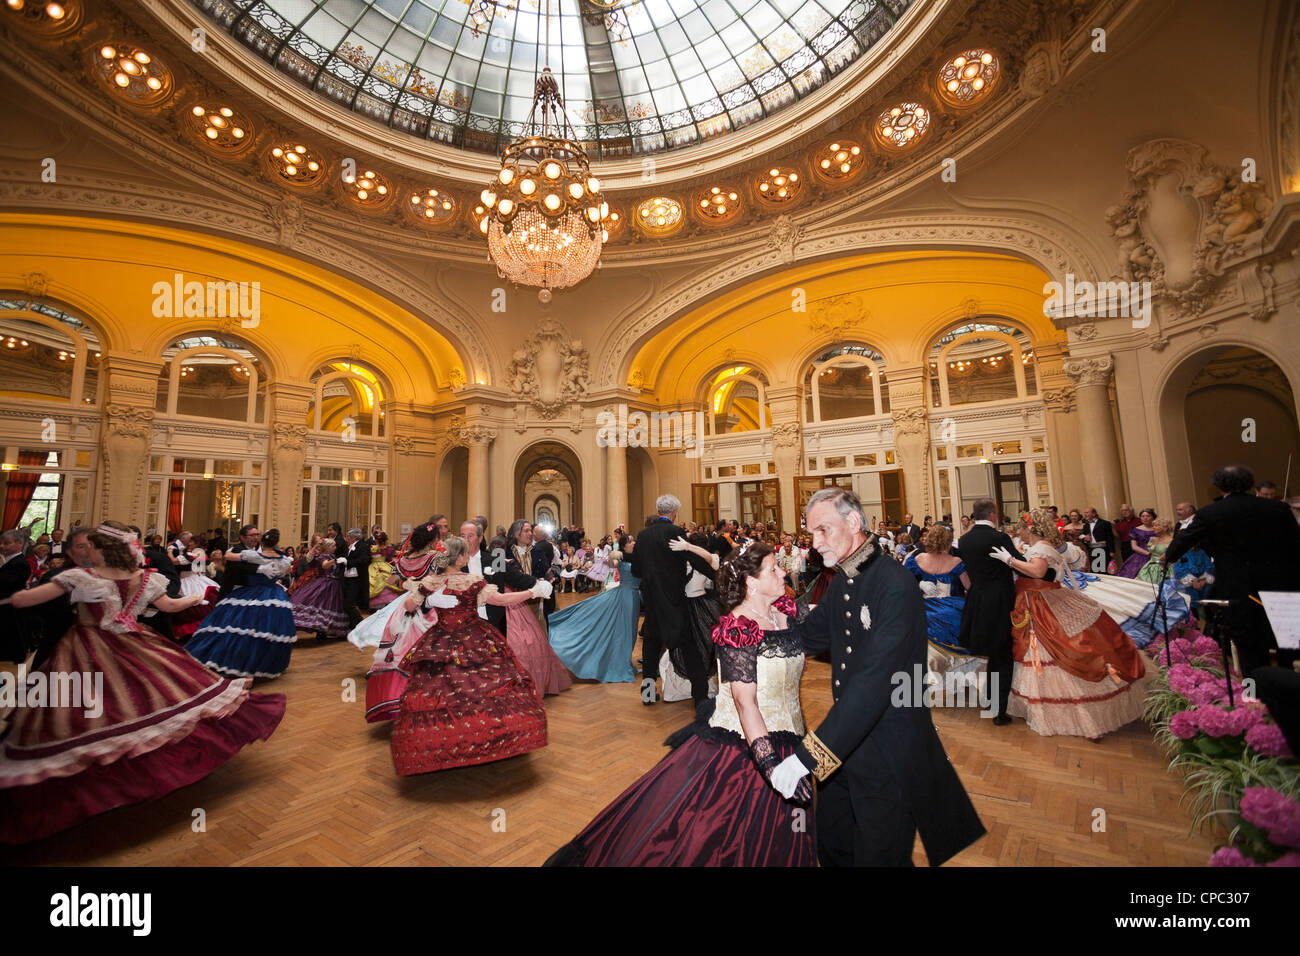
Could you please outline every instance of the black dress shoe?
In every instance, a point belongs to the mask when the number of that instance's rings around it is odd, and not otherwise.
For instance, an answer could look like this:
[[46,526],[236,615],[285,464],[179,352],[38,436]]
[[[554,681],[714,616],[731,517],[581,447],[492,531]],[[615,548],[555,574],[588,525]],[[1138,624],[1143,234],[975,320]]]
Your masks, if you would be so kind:
[[1003,726],[1011,724],[1012,720],[1008,714],[1000,713],[992,719],[992,723],[996,726]]

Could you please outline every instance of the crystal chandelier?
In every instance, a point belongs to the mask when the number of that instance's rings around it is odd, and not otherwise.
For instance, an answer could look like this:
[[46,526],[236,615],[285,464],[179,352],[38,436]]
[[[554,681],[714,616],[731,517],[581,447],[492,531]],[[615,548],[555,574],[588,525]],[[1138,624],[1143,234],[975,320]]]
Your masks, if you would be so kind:
[[[603,243],[607,240],[608,203],[602,199],[598,180],[591,175],[588,157],[579,144],[564,109],[558,83],[547,64],[536,80],[534,100],[526,126],[533,131],[504,147],[499,173],[481,196],[485,211],[479,226],[488,239],[489,253],[502,276],[519,285],[539,287],[539,300],[544,304],[552,300],[551,290],[570,287],[590,275],[599,263]],[[547,49],[549,54],[549,2],[547,6]]]

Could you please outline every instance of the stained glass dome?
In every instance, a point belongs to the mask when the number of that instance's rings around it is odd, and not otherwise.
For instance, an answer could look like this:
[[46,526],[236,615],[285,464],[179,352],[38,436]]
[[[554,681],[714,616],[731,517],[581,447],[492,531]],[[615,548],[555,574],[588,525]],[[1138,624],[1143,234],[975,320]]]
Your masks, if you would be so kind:
[[544,39],[549,18],[551,68],[562,79],[562,93],[577,134],[595,158],[616,158],[689,146],[755,122],[786,107],[820,87],[883,37],[913,0],[550,0],[548,18],[544,0],[196,0],[195,4],[276,67],[349,108],[400,130],[466,149],[490,152],[525,132],[537,72],[546,62]]

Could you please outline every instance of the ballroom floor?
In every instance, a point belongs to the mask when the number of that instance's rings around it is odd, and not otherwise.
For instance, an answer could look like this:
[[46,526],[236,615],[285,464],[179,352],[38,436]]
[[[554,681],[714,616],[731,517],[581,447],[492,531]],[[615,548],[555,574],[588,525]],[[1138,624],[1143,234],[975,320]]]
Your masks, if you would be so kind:
[[[642,706],[635,684],[578,683],[567,693],[546,698],[551,743],[540,751],[494,764],[405,779],[394,774],[388,745],[389,725],[373,727],[363,721],[364,673],[370,656],[339,640],[323,645],[306,636],[295,647],[289,674],[257,688],[288,695],[285,720],[270,741],[248,747],[207,779],[154,803],[117,810],[38,844],[0,851],[0,864],[143,865],[537,865],[663,755],[662,739],[691,719],[690,701]],[[1166,768],[1145,726],[1137,722],[1095,744],[1078,738],[1040,738],[1019,721],[999,729],[972,710],[937,710],[933,719],[989,833],[948,865],[1202,866],[1216,846],[1214,835],[1188,833],[1189,820],[1178,804],[1183,789]],[[829,665],[810,660],[802,688],[806,717],[815,725],[829,705]],[[344,679],[356,679],[358,702],[343,702]],[[1096,809],[1105,810],[1105,830],[1093,830]],[[195,833],[196,810],[202,810],[206,830]],[[923,866],[925,857],[918,840],[914,860]]]

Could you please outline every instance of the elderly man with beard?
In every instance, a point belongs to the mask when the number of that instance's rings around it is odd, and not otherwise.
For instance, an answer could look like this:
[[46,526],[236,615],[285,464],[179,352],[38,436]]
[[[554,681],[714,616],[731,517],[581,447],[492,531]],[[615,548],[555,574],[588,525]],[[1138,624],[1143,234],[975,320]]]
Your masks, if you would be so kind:
[[773,773],[771,784],[789,800],[802,778],[811,772],[820,783],[817,810],[818,854],[823,866],[911,866],[915,835],[919,832],[930,865],[938,866],[986,833],[935,731],[923,693],[896,693],[901,679],[904,687],[925,673],[927,626],[923,599],[912,574],[888,556],[869,533],[858,497],[844,488],[826,488],[813,495],[806,508],[806,524],[826,565],[838,569],[818,605],[792,627],[810,656],[830,648],[833,704],[823,721]]

